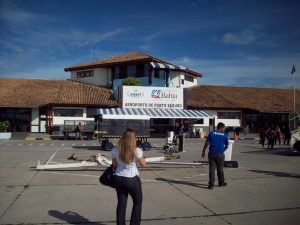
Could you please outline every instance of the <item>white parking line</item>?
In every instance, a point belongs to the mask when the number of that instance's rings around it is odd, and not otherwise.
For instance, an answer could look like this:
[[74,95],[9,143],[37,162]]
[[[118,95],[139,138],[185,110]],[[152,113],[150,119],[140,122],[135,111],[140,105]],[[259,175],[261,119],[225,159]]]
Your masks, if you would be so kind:
[[54,146],[55,144],[56,143],[52,143],[51,146]]
[[22,146],[24,144],[22,143],[17,145],[19,146],[18,147]]
[[50,157],[47,161],[46,164],[50,163],[55,156],[56,154],[60,149],[58,147],[57,149]]
[[82,146],[86,146],[85,142],[84,144],[83,142]]
[[61,146],[65,146],[65,143],[62,143]]
[[29,146],[33,146],[33,143],[30,143]]
[[41,143],[40,146],[44,146],[44,143]]
[[58,174],[64,175],[75,176],[79,176],[90,177],[94,177],[98,178],[100,176],[98,175],[93,175],[79,174],[68,173],[56,172],[49,172],[47,173]]

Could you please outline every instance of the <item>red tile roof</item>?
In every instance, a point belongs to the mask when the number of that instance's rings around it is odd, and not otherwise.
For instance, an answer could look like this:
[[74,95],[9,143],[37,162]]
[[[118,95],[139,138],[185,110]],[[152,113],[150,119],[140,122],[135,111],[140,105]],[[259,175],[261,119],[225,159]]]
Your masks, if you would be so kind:
[[[65,71],[72,71],[89,69],[103,67],[111,67],[117,64],[135,63],[138,62],[153,62],[164,63],[174,65],[174,64],[168,62],[144,53],[140,52],[131,52],[124,54],[107,58],[99,59],[95,61],[85,63],[71,66],[69,67],[64,68]],[[201,77],[203,76],[202,74],[192,70],[188,69],[184,70],[182,71],[184,71],[195,76]]]
[[[264,88],[248,87],[217,86],[207,85],[197,85],[187,89],[187,106],[191,108],[208,109],[248,109],[260,112],[270,112],[274,113],[285,112],[289,112],[293,111],[293,90],[289,89]],[[296,91],[296,109],[300,109],[300,91]]]
[[116,107],[118,104],[114,98],[111,90],[106,88],[98,87],[67,80],[57,80],[35,79],[11,78],[0,78],[0,107],[12,107],[33,108],[45,105],[52,104],[96,106],[107,107]]
[[[50,104],[59,105],[77,105],[99,107],[115,107],[119,105],[114,98],[111,89],[89,85],[67,80],[26,79],[20,78],[0,78],[0,107],[8,107],[35,108],[41,106]],[[282,112],[287,113],[293,111],[293,90],[289,89],[264,88],[246,87],[215,86],[209,85],[197,85],[187,89],[186,99],[188,108],[209,109],[248,109],[260,112],[264,112],[277,113]],[[296,109],[300,109],[300,91],[296,91]]]

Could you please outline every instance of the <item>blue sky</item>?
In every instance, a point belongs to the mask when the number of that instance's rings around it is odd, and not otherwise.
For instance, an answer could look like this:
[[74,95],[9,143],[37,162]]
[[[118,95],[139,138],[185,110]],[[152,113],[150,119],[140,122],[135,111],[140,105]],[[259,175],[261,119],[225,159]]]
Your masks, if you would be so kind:
[[300,88],[300,0],[230,0],[226,1],[208,0],[180,0],[166,1],[160,0],[144,1],[130,0],[124,1],[108,0],[16,0],[0,0],[0,77],[13,77],[59,79],[68,79],[70,74],[63,71],[64,67],[97,59],[134,51],[141,51],[167,61],[190,68],[204,74],[203,78],[199,79],[199,84],[289,88],[293,88],[293,79],[291,75],[292,64],[296,65],[295,79],[297,88]]

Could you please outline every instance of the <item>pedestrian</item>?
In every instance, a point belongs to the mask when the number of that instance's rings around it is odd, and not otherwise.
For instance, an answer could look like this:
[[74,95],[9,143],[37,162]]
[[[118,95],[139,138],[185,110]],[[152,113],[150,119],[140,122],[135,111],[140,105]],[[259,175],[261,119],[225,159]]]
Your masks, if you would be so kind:
[[209,146],[208,158],[209,164],[209,182],[208,187],[209,189],[213,189],[215,180],[215,170],[217,167],[218,182],[219,186],[226,186],[227,184],[225,181],[223,168],[224,166],[224,153],[225,151],[228,147],[229,143],[228,138],[224,132],[225,128],[224,124],[220,122],[220,123],[217,124],[217,131],[214,131],[210,132],[207,138],[202,151],[202,158],[206,157],[205,156],[205,152],[208,146]]
[[274,141],[275,141],[276,134],[273,126],[272,126],[268,129],[267,133],[268,145],[268,149],[271,149],[269,148],[273,149],[274,145]]
[[239,127],[235,127],[237,128],[234,128],[234,141],[237,141],[238,139],[239,133],[240,131]]
[[184,140],[183,141],[184,137],[184,124],[180,125],[178,128],[177,126],[176,132],[175,132],[179,140],[179,144],[178,149],[179,152],[183,152],[183,148]]
[[131,129],[125,130],[118,143],[118,148],[114,147],[112,150],[112,163],[115,169],[115,176],[113,177],[113,181],[115,186],[118,200],[116,212],[117,221],[117,225],[125,225],[126,210],[127,206],[128,194],[131,196],[133,203],[132,211],[131,214],[130,225],[138,225],[141,223],[142,203],[142,190],[141,181],[139,176],[139,172],[137,168],[137,162],[142,167],[146,167],[146,162],[143,156],[143,151],[136,146],[136,136],[135,132]]
[[261,142],[262,147],[264,147],[265,140],[267,133],[265,127],[262,127],[259,132],[260,140],[260,144]]
[[290,145],[291,133],[290,128],[287,124],[287,127],[286,125],[283,131],[284,133],[284,144]]
[[281,131],[279,125],[277,125],[275,129],[275,140],[274,144],[276,145],[278,139],[278,143],[280,146],[281,142]]
[[77,139],[81,140],[81,123],[79,123],[76,127],[74,131],[75,132],[76,140],[79,140]]

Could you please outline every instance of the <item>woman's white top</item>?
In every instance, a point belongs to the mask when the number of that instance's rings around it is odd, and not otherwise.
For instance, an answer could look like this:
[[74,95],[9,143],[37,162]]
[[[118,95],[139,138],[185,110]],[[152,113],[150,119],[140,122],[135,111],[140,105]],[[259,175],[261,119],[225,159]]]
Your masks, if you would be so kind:
[[136,162],[143,156],[143,152],[142,149],[138,148],[136,148],[135,155],[135,160],[128,164],[127,164],[124,162],[119,158],[118,149],[114,147],[111,152],[112,154],[112,158],[115,158],[117,161],[117,167],[115,171],[115,174],[119,176],[128,177],[134,177],[138,175],[139,175],[139,171],[138,171]]

